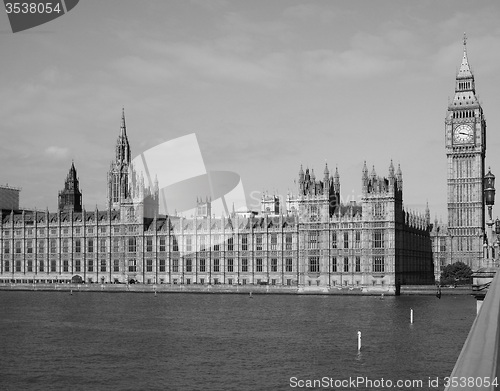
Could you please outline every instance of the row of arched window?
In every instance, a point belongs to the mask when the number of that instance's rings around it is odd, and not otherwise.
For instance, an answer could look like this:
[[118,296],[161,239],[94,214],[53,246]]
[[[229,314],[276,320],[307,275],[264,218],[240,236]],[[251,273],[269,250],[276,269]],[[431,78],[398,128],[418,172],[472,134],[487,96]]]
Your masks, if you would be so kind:
[[471,87],[471,82],[469,81],[467,82],[461,82],[457,83],[459,84],[459,89],[461,90],[470,89]]
[[475,117],[475,115],[474,110],[468,110],[464,111],[454,111],[453,114],[453,118],[470,118]]

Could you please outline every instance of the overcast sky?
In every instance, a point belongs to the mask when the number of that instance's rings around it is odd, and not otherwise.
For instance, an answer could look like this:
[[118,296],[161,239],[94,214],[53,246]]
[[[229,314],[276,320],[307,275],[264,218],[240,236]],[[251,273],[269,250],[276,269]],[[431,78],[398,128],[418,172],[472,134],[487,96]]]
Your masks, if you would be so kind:
[[500,71],[500,3],[496,1],[445,0],[441,1],[284,1],[164,0],[160,1],[84,0],[66,15],[42,26],[12,34],[6,13],[0,12],[0,131],[0,183],[21,187],[21,206],[56,209],[58,192],[74,159],[86,209],[104,208],[106,197],[106,175],[115,152],[122,107],[126,111],[127,129],[133,156],[169,139],[195,132],[208,170],[230,170],[240,175],[251,206],[256,209],[254,198],[262,191],[281,194],[294,190],[300,164],[315,169],[316,177],[322,179],[325,161],[332,171],[338,166],[343,200],[360,199],[362,162],[386,177],[391,159],[402,167],[404,183],[404,202],[407,209],[423,211],[428,200],[432,216],[446,220],[446,159],[444,143],[444,120],[449,98],[453,97],[455,75],[463,56],[462,36],[466,31],[469,61],[476,78],[476,87],[487,119],[487,168],[490,164],[494,174],[500,175]]

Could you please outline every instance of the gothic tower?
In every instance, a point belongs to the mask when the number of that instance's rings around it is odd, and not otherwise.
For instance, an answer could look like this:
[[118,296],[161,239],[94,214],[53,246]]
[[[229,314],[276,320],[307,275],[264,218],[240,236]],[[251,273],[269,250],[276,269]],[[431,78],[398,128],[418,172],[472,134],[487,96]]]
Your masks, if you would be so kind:
[[334,176],[331,177],[327,164],[325,164],[323,181],[317,180],[313,169],[306,168],[305,174],[301,165],[299,172],[299,180],[298,187],[299,193],[296,201],[299,213],[303,216],[309,216],[310,221],[316,221],[325,220],[331,217],[340,207],[340,177],[337,168]]
[[72,211],[75,212],[82,212],[82,194],[79,188],[79,182],[73,162],[66,179],[64,189],[60,191],[58,196],[59,200],[58,204],[59,206],[59,211],[66,212]]
[[112,209],[119,209],[122,203],[129,195],[129,179],[128,177],[131,160],[131,155],[130,148],[126,132],[125,116],[123,108],[122,113],[120,132],[117,142],[115,159],[111,164],[107,179],[108,183],[108,207]]
[[464,34],[463,49],[463,58],[458,72],[456,76],[455,93],[453,100],[449,103],[445,123],[445,135],[448,166],[447,195],[448,217],[448,231],[450,238],[450,247],[448,251],[452,263],[459,261],[463,262],[474,268],[478,267],[482,254],[485,220],[483,197],[483,184],[486,144],[486,123],[482,108],[476,96],[474,76],[470,68],[467,55],[466,38]]

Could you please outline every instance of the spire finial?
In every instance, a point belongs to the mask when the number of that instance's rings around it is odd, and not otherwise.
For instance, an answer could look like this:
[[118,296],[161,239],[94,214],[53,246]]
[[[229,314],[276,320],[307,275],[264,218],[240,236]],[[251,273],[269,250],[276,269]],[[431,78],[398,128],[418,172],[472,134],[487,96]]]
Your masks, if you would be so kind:
[[467,39],[466,33],[464,31],[463,40],[464,50],[466,49],[466,45]]
[[126,129],[125,118],[124,107],[122,107],[122,111],[121,124],[121,134],[124,135],[126,134]]

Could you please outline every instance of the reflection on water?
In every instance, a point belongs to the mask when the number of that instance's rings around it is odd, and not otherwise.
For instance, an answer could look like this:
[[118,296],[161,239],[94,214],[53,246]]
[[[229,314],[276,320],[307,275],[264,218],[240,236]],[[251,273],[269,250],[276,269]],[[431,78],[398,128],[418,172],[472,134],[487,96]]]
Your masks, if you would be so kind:
[[[290,390],[290,378],[307,379],[365,377],[372,379],[422,379],[426,385],[429,378],[444,377],[450,374],[475,316],[475,300],[469,296],[444,296],[439,300],[433,296],[371,297],[256,295],[251,299],[246,295],[149,294],[115,293],[9,292],[1,291],[2,314],[0,321],[0,341],[3,353],[0,368],[0,389],[78,389],[135,390],[139,389],[206,390]],[[357,330],[362,331],[362,349],[357,351]],[[410,308],[414,309],[414,324],[410,324]]]

